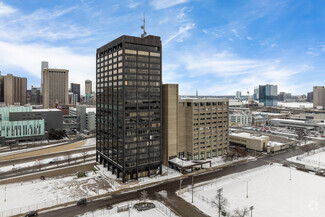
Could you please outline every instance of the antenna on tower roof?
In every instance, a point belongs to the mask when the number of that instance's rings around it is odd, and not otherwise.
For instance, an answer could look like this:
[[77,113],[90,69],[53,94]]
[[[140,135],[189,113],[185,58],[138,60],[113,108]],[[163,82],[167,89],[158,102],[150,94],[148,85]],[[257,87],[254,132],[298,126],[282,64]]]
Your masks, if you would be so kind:
[[142,18],[143,25],[141,25],[141,29],[143,29],[143,33],[141,34],[141,38],[144,38],[147,34],[145,30],[145,15],[143,15],[143,20]]

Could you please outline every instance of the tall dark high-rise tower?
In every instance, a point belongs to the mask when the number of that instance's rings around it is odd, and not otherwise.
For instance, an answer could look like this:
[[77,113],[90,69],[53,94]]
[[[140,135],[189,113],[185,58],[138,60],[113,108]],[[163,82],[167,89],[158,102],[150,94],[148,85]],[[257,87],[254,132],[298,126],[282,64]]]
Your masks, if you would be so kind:
[[80,84],[75,83],[71,83],[70,89],[72,93],[77,95],[77,102],[80,102]]
[[162,162],[161,153],[162,146],[161,103],[162,99],[161,88],[161,42],[160,37],[150,35],[142,38],[123,35],[102,47],[97,49],[96,60],[97,60],[96,75],[97,125],[96,160],[105,166],[124,181],[128,180],[162,172]]

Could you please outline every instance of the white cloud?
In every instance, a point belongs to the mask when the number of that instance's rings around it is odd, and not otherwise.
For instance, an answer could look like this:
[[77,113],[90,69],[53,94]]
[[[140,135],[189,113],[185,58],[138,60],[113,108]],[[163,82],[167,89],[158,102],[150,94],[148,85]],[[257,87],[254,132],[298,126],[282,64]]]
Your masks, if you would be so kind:
[[[253,87],[260,84],[270,83],[279,85],[279,90],[289,92],[299,91],[299,87],[291,81],[296,74],[306,71],[310,67],[307,65],[299,65],[293,66],[278,60],[258,59],[253,59],[241,58],[235,55],[225,51],[220,53],[215,53],[206,51],[205,53],[192,51],[194,52],[190,53],[182,54],[180,61],[187,71],[187,76],[192,79],[199,78],[201,82],[203,78],[207,78],[207,83],[201,87],[203,87],[201,92],[205,94],[215,94],[219,95],[224,94],[232,94],[236,90],[247,90],[252,91]],[[213,83],[212,80],[216,80]]]
[[252,41],[253,40],[252,37],[248,36],[246,38],[247,40],[251,40]]
[[[64,18],[64,16],[75,11],[79,8],[75,6],[73,7],[63,9],[58,7],[51,11],[43,9],[39,9],[30,14],[24,14],[14,9],[11,13],[6,16],[5,19],[0,20],[0,40],[16,42],[31,41],[29,40],[41,39],[49,41],[54,41],[62,39],[73,39],[77,37],[80,38],[90,36],[91,31],[87,28],[82,27],[77,25],[73,23],[69,20]],[[0,14],[1,12],[1,1],[0,3]]]
[[143,3],[143,1],[137,1],[131,0],[127,6],[132,9],[137,7]]
[[4,2],[0,2],[0,17],[2,16],[6,16],[11,14],[17,11],[16,9],[3,3]]
[[167,8],[180,4],[187,2],[189,1],[187,0],[152,0],[151,3],[151,4],[155,9],[160,10],[158,9],[163,9]]
[[163,43],[163,45],[166,45],[171,41],[177,38],[178,38],[178,42],[182,42],[184,38],[188,36],[187,32],[195,27],[195,24],[193,23],[189,23],[185,25],[180,27],[179,28],[177,33],[171,36],[166,40]]
[[237,38],[242,39],[242,38],[238,33],[236,29],[233,29],[231,30]]
[[[5,65],[9,68],[13,68],[20,69],[26,72],[39,78],[41,77],[41,73],[40,69],[41,61],[49,61],[49,66],[52,68],[60,68],[69,69],[69,83],[73,82],[80,83],[82,88],[82,93],[84,90],[84,81],[89,78],[95,82],[95,56],[83,55],[78,54],[74,53],[69,49],[65,47],[52,47],[47,45],[37,44],[29,44],[29,45],[9,43],[0,41],[0,65]],[[11,73],[5,71],[2,73]]]

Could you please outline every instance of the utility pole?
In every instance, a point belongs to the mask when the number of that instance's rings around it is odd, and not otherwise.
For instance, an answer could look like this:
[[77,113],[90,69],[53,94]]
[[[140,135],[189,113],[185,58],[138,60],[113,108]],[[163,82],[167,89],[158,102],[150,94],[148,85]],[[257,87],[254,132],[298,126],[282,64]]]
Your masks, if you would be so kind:
[[248,198],[248,179],[247,181],[246,184],[247,182],[246,189],[246,198]]
[[193,193],[194,189],[194,175],[192,175],[192,202],[193,204],[193,199],[194,191]]
[[179,194],[181,194],[181,189],[182,181],[183,181],[180,177],[180,185]]
[[291,166],[289,165],[290,172],[290,176],[289,180],[291,181]]
[[6,202],[6,185],[5,188],[5,193],[4,202]]

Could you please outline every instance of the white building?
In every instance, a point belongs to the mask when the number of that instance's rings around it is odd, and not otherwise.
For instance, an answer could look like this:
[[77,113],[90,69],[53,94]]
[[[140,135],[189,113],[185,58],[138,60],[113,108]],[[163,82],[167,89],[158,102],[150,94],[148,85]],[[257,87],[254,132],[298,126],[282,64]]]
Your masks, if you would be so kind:
[[230,126],[236,126],[240,127],[245,126],[251,126],[252,122],[252,112],[251,114],[250,110],[234,110],[229,115]]
[[80,118],[80,132],[84,132],[86,130],[93,132],[97,131],[96,130],[96,108],[90,107],[85,106],[87,105],[77,105],[77,108],[74,108],[70,107],[70,115],[78,115]]
[[311,130],[316,130],[321,133],[325,132],[325,123],[321,122],[317,122],[309,120],[307,121],[302,120],[284,119],[271,119],[270,121],[269,119],[269,124],[274,126],[287,127],[304,129]]

